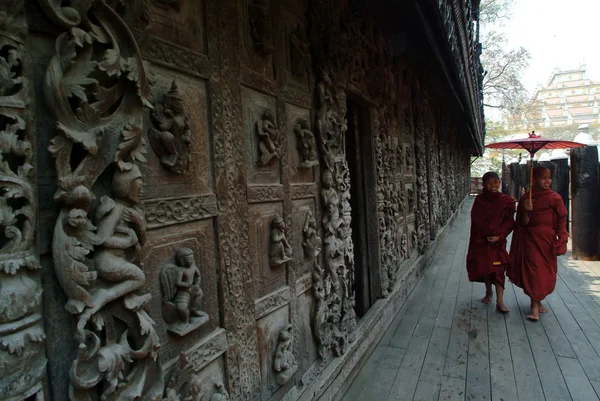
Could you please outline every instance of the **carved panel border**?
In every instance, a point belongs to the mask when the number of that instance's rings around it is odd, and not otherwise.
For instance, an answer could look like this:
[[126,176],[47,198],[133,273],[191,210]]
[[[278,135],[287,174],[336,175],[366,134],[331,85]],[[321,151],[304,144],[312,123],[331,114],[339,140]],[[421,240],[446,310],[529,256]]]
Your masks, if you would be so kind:
[[283,199],[284,193],[283,185],[262,185],[258,186],[248,186],[247,191],[248,203],[258,203],[274,201],[279,201]]
[[257,320],[282,307],[285,305],[289,304],[291,297],[290,287],[287,286],[279,290],[255,301],[255,316],[256,320]]
[[206,55],[199,53],[193,51],[162,39],[151,35],[146,43],[141,50],[143,58],[164,66],[189,74],[201,77],[207,79],[211,74],[211,68],[210,61]]
[[[225,329],[217,329],[209,337],[192,348],[184,352],[184,353],[194,372],[198,372],[227,351],[229,347],[227,339],[227,333]],[[167,368],[174,365],[178,359],[177,357],[166,365]]]
[[291,185],[290,187],[292,199],[297,199],[314,197],[318,195],[318,189],[315,183],[309,184],[301,184]]
[[301,107],[308,109],[311,109],[311,105],[312,101],[310,94],[305,93],[289,87],[285,87],[281,90],[280,97],[288,103]]
[[311,274],[308,274],[303,276],[296,281],[296,296],[300,296],[301,295],[313,287],[312,278]]
[[243,67],[240,70],[240,78],[243,85],[261,92],[275,96],[277,96],[278,91],[276,82],[247,68]]
[[214,193],[209,195],[196,195],[180,198],[169,198],[155,199],[144,201],[144,205],[146,212],[146,216],[147,228],[150,229],[209,218],[216,216],[218,213],[217,199]]

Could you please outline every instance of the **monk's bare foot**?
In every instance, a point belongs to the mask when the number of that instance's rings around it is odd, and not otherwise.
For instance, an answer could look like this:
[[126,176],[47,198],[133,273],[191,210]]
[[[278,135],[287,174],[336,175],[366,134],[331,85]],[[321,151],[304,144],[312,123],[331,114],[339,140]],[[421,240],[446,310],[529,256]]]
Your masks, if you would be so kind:
[[502,303],[497,303],[496,306],[496,310],[503,313],[508,313],[510,310]]
[[481,302],[487,305],[487,304],[491,304],[493,296],[493,294],[491,293],[486,293],[486,294],[481,300]]
[[540,320],[539,311],[540,310],[536,307],[533,307],[527,315],[527,319],[531,321],[535,321],[536,322]]
[[540,313],[548,313],[549,311],[546,307],[541,304],[540,305]]

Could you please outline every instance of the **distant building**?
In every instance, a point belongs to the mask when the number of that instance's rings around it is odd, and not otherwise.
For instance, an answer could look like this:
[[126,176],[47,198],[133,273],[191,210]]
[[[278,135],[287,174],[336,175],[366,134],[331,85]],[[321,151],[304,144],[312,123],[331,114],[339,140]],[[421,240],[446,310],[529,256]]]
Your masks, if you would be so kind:
[[563,70],[555,69],[546,85],[537,89],[534,98],[540,102],[542,119],[539,123],[540,127],[558,127],[572,125],[578,126],[582,124],[596,124],[600,123],[599,105],[600,101],[600,81],[593,81],[587,77],[586,66],[582,64],[580,68],[572,70]]

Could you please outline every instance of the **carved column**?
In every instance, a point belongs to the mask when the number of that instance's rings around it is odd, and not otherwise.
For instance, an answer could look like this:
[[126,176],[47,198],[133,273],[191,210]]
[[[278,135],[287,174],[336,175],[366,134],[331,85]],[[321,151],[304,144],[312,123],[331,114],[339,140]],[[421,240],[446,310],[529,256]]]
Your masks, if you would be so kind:
[[143,263],[143,248],[146,242],[146,224],[141,203],[143,179],[139,164],[145,162],[145,140],[143,136],[143,109],[150,106],[150,88],[138,47],[130,30],[119,14],[106,2],[79,2],[76,9],[51,0],[39,0],[39,4],[59,32],[45,74],[43,86],[47,107],[54,117],[55,129],[48,150],[54,159],[57,179],[54,198],[58,212],[52,238],[52,257],[56,278],[68,299],[64,308],[72,315],[73,329],[65,330],[61,338],[66,344],[77,343],[76,355],[65,354],[63,358],[73,358],[69,369],[61,365],[60,379],[69,378],[69,396],[70,401],[145,399],[159,400],[164,392],[163,374],[158,355],[159,343],[154,324],[147,311],[152,294],[143,292],[146,279]]
[[208,54],[211,64],[211,74],[209,84],[214,154],[215,191],[219,200],[220,212],[217,222],[219,244],[222,287],[224,291],[223,304],[223,322],[230,348],[227,352],[227,369],[231,398],[238,401],[260,399],[260,370],[254,313],[253,286],[253,275],[250,266],[248,208],[246,200],[246,186],[241,184],[246,182],[244,150],[244,141],[239,137],[243,130],[241,99],[239,45],[237,41],[241,19],[234,16],[243,14],[239,1],[231,0],[210,0],[206,2],[207,17]]
[[35,166],[35,154],[29,102],[32,90],[27,79],[27,67],[25,61],[27,30],[23,1],[4,1],[0,6],[0,362],[0,400],[45,399],[43,384],[46,363],[44,342],[45,338],[41,313],[42,293],[39,274],[40,265],[36,251],[38,214],[36,200]]

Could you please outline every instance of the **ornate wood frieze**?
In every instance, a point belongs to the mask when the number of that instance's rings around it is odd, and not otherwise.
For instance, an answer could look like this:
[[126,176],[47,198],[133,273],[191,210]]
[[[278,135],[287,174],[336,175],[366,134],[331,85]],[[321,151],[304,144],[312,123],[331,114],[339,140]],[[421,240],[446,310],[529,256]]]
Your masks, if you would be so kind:
[[146,59],[150,60],[155,63],[192,75],[207,79],[211,74],[211,68],[209,59],[206,55],[175,44],[152,35],[148,35],[148,39],[141,48],[142,56]]
[[154,199],[143,202],[145,210],[145,217],[147,224],[147,228],[151,229],[175,224],[179,224],[214,217],[218,214],[217,200],[214,193],[209,195],[200,195],[177,198],[172,198]]
[[319,192],[317,186],[313,182],[308,184],[295,184],[290,186],[291,195],[292,199],[297,199],[314,197],[318,196]]
[[45,348],[45,336],[42,318],[42,292],[39,274],[40,265],[36,252],[38,219],[35,180],[35,151],[30,113],[29,95],[32,91],[27,79],[26,42],[28,29],[24,12],[24,3],[20,1],[5,1],[0,6],[0,307],[0,357],[2,368],[0,372],[0,400],[45,399],[43,385],[46,367]]
[[274,96],[278,95],[277,83],[273,80],[267,77],[245,67],[241,67],[240,71],[240,75],[241,83],[246,86],[250,88],[254,89],[260,92]]
[[251,185],[247,187],[247,195],[248,203],[259,203],[275,201],[282,200],[284,196],[284,189],[282,185]]
[[259,299],[255,301],[255,311],[254,315],[256,320],[257,320],[282,307],[290,302],[291,297],[290,288],[286,286],[275,292]]

